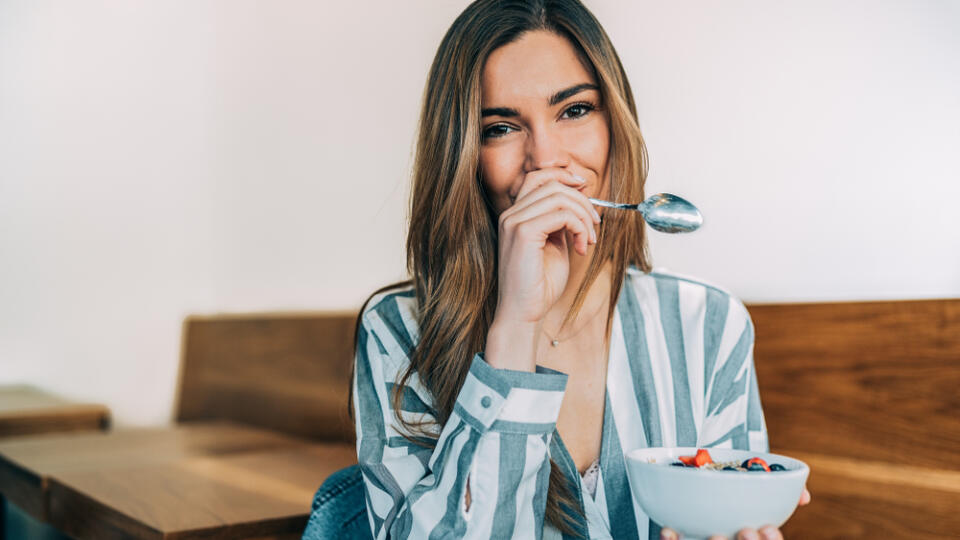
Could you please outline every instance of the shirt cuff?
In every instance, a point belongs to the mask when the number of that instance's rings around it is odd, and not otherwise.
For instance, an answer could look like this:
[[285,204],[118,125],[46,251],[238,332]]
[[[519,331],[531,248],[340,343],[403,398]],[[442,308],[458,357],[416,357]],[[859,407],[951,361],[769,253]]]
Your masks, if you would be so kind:
[[505,432],[537,434],[553,433],[563,398],[568,375],[538,365],[535,373],[494,368],[486,362],[482,353],[477,353],[473,358],[470,369],[459,394],[454,411],[479,432],[490,430]]

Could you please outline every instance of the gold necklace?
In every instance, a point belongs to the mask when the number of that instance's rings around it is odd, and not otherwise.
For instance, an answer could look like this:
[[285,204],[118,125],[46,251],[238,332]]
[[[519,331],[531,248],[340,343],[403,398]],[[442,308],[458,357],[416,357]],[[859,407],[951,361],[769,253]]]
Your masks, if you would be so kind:
[[[560,339],[553,337],[542,327],[541,330],[550,340],[551,346],[555,348],[558,347],[561,341]],[[582,332],[590,324],[586,323],[578,330],[571,335],[567,336],[564,340],[568,340]],[[595,314],[592,316],[596,316],[596,312]]]

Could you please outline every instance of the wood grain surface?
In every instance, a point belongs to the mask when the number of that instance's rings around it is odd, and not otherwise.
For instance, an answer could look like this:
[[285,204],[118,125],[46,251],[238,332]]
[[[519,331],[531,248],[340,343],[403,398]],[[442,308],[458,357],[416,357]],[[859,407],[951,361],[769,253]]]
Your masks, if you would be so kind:
[[834,303],[748,306],[756,329],[755,359],[762,401],[772,449],[787,448],[811,453],[942,469],[960,470],[960,354],[960,299],[917,301]]
[[876,539],[908,539],[927,540],[957,538],[960,532],[960,472],[955,471],[840,458],[787,450],[782,453],[797,457],[812,467],[807,486],[813,494],[813,501],[808,505],[798,509],[782,529],[786,539],[844,540],[861,538]]
[[177,419],[182,420],[225,418],[318,440],[353,442],[353,425],[347,414],[347,400],[353,352],[354,313],[333,312],[327,313],[194,317],[185,320]]
[[0,493],[37,520],[46,521],[48,517],[49,503],[47,489],[52,475],[71,471],[95,471],[127,467],[147,463],[164,463],[175,462],[189,457],[217,455],[305,445],[303,440],[253,427],[227,422],[226,421],[186,423],[166,428],[124,429],[101,433],[96,432],[19,437],[0,441]]
[[99,470],[59,472],[50,482],[50,521],[57,528],[78,539],[125,537],[149,539],[172,538],[233,538],[298,536],[304,531],[311,507],[312,496],[321,483],[333,472],[356,462],[355,447],[344,443],[320,443],[307,446],[214,456],[196,456],[173,462],[136,465]]
[[110,418],[109,410],[104,405],[72,402],[28,385],[0,386],[0,438],[43,433],[101,430],[108,429]]
[[928,540],[960,537],[960,370],[960,299],[915,301],[748,305],[756,329],[755,358],[761,397],[772,450],[804,460],[811,468],[808,486],[814,498],[810,505],[799,509],[783,528],[786,539],[830,540],[868,538]]

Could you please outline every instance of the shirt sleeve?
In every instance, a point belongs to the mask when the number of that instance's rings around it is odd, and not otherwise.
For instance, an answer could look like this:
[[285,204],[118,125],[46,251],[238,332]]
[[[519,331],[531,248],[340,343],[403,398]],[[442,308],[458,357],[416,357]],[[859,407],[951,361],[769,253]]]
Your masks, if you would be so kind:
[[728,351],[718,360],[707,394],[705,414],[701,440],[709,447],[726,447],[764,452],[769,452],[767,432],[759,394],[758,384],[753,356],[754,344],[754,326],[744,305],[738,300],[731,298],[722,339],[727,343],[721,343],[721,350]]
[[[436,443],[418,444],[403,437],[397,424],[393,395],[396,375],[409,361],[388,352],[375,329],[378,321],[364,322],[359,333],[353,389],[358,456],[366,488],[368,517],[375,539],[445,538],[480,538],[539,537],[542,531],[550,467],[548,451],[566,386],[567,375],[541,367],[534,373],[496,369],[486,363],[481,352],[474,356],[450,417],[440,429]],[[405,387],[400,414],[408,421],[435,423],[436,416],[418,383]],[[468,511],[464,505],[468,481],[472,500]]]

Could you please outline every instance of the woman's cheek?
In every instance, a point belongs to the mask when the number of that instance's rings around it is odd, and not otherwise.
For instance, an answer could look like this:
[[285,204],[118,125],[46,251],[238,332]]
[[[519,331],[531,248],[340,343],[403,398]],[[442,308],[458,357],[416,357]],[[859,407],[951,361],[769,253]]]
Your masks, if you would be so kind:
[[574,160],[591,170],[594,174],[594,184],[590,190],[591,196],[600,197],[605,189],[608,156],[609,152],[608,135],[605,129],[601,130],[595,129],[586,129],[576,135],[570,142],[569,148],[574,148],[573,154]]
[[590,154],[590,159],[596,174],[599,184],[596,188],[597,197],[605,197],[608,190],[609,146],[609,134],[607,122],[597,122],[593,127],[594,134],[588,139],[594,142],[589,150]]
[[480,159],[480,169],[483,173],[484,183],[499,212],[509,208],[512,203],[510,199],[510,191],[517,179],[523,177],[523,161],[517,162],[507,149],[503,148],[481,150]]
[[510,186],[512,177],[504,171],[503,160],[498,158],[497,152],[491,149],[486,150],[481,150],[480,160],[480,168],[484,185],[497,211],[501,212],[511,205],[509,194]]

